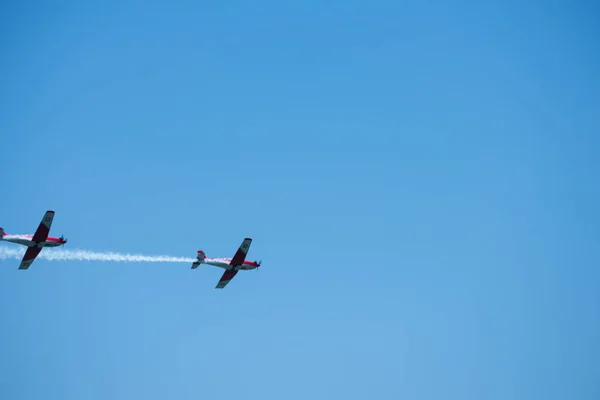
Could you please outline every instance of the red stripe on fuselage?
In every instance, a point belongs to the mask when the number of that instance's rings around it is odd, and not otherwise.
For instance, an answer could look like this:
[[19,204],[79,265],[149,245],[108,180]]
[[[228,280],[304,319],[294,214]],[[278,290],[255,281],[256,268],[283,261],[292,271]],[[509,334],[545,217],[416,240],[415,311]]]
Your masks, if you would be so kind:
[[[5,234],[5,236],[15,236],[28,239],[34,241],[31,239],[33,239],[32,235],[13,235]],[[59,238],[51,237],[47,237],[46,241],[49,242],[61,242],[63,241]]]
[[[207,258],[204,260],[209,261],[218,261],[227,263],[231,263],[231,259],[229,258]],[[259,265],[255,262],[251,261],[244,261],[241,265],[257,266]]]

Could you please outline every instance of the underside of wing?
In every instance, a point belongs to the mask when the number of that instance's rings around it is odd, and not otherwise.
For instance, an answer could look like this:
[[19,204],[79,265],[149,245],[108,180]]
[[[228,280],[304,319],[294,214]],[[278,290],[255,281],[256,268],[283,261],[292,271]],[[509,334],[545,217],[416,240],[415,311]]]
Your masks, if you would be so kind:
[[225,287],[235,276],[238,272],[237,270],[226,270],[219,281],[216,287],[221,289]]
[[25,253],[21,263],[19,267],[20,270],[25,270],[29,268],[29,267],[35,259],[42,249],[43,248],[35,247],[29,247]]
[[47,237],[48,237],[53,220],[55,212],[50,210],[45,213],[45,214],[40,224],[32,238],[33,242],[41,242],[46,241]]
[[252,242],[252,238],[245,238],[232,259],[230,263],[230,265],[235,266],[242,265],[245,260],[247,254],[249,249]]

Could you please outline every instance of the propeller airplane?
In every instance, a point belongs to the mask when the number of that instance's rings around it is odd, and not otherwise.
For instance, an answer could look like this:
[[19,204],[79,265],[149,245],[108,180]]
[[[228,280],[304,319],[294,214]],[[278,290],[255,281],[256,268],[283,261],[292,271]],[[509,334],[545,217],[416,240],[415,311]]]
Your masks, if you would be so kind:
[[19,268],[21,270],[27,270],[32,263],[44,247],[53,247],[64,246],[68,240],[62,236],[58,238],[48,236],[53,220],[55,212],[51,210],[47,210],[34,235],[12,235],[6,234],[4,230],[0,226],[0,241],[5,241],[22,245],[27,246],[28,248],[25,253]]
[[215,288],[222,289],[231,281],[240,270],[251,270],[260,267],[262,261],[249,261],[245,260],[250,246],[252,242],[252,238],[245,238],[232,259],[228,258],[207,258],[205,252],[202,250],[198,250],[197,256],[197,260],[193,262],[191,268],[193,269],[197,268],[200,264],[206,264],[226,269]]

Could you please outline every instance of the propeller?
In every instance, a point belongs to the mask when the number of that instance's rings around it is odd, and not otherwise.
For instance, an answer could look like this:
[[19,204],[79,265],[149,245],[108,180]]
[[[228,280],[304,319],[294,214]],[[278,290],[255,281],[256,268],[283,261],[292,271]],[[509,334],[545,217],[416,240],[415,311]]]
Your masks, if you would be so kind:
[[61,235],[60,239],[63,241],[62,246],[68,242],[68,239],[64,238],[64,235]]

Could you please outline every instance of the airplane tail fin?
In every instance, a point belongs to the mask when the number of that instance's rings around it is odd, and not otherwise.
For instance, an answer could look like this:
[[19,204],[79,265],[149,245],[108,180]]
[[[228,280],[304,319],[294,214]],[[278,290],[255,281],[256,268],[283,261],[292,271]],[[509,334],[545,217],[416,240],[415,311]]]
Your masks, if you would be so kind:
[[203,263],[206,257],[204,251],[200,250],[198,250],[197,256],[197,260],[193,262],[192,267],[190,268],[194,269],[198,267],[201,263]]

